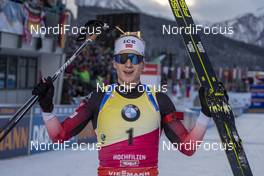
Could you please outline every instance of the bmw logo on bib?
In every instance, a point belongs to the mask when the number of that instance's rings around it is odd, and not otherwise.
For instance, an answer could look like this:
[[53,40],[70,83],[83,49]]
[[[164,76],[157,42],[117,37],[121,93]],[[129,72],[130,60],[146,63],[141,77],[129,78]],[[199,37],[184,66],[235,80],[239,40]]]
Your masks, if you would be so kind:
[[140,111],[138,107],[134,105],[130,104],[127,105],[123,108],[121,112],[123,119],[124,119],[131,122],[134,121],[136,121],[138,119],[140,115]]

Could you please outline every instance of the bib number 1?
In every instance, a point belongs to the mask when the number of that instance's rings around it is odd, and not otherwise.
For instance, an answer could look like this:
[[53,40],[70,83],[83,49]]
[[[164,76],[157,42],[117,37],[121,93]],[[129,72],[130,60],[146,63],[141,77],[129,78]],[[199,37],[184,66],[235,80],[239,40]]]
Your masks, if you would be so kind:
[[128,145],[133,145],[133,140],[134,128],[131,128],[125,132],[128,134]]

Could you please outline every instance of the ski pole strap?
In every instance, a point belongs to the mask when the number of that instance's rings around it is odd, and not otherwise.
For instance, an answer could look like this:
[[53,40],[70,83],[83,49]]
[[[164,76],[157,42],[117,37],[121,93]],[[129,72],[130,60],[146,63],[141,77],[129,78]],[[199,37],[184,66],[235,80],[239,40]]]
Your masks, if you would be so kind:
[[143,84],[144,88],[144,89],[146,92],[149,100],[152,104],[157,112],[159,111],[159,108],[157,103],[153,96],[153,95],[149,87],[145,84]]
[[169,123],[174,120],[183,120],[184,118],[184,113],[182,112],[173,112],[169,114],[168,114],[164,117],[163,118],[163,122],[164,124]]

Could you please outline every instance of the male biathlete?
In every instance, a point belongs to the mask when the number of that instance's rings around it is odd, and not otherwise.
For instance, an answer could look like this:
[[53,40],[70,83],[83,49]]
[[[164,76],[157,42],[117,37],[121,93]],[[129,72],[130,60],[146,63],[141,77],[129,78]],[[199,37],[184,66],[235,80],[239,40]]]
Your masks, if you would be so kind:
[[[184,154],[190,156],[195,152],[197,146],[203,138],[207,128],[210,118],[210,112],[206,102],[207,93],[202,87],[199,91],[199,95],[202,108],[196,124],[192,130],[188,132],[177,116],[175,108],[169,97],[164,92],[157,92],[149,86],[140,83],[140,76],[144,67],[145,42],[138,36],[133,33],[120,36],[115,42],[115,46],[113,60],[113,66],[116,70],[118,78],[116,84],[110,85],[106,90],[94,91],[88,95],[71,116],[67,117],[61,124],[53,111],[53,104],[52,100],[54,92],[54,88],[50,77],[46,78],[34,88],[33,94],[40,96],[39,103],[43,112],[43,117],[49,136],[54,142],[67,140],[81,132],[88,122],[92,121],[93,127],[96,132],[98,143],[100,142],[98,176],[119,175],[133,175],[158,176],[158,157],[159,141],[162,129],[170,141]],[[128,89],[119,89],[124,85],[129,86],[134,85]],[[192,146],[183,145],[191,142]]]

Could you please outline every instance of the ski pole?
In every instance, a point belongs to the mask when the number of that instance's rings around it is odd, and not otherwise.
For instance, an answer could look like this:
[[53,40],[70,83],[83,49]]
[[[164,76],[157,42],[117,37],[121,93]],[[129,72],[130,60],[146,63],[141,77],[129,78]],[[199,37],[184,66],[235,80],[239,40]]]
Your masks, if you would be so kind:
[[[23,117],[28,111],[35,103],[38,99],[39,97],[35,95],[33,95],[15,114],[12,118],[10,118],[8,122],[0,132],[0,143],[9,133]],[[52,77],[52,81],[54,82],[59,76],[60,74],[64,72],[67,67],[73,62],[80,53],[87,45],[95,40],[98,35],[95,35],[95,34],[86,38],[86,39],[83,43],[74,53],[67,62],[64,63],[55,73]],[[105,23],[104,22],[103,30],[105,30],[109,28],[109,26]]]
[[[24,109],[28,109],[28,108],[30,104],[38,99],[37,96],[31,96],[31,98],[19,109],[11,119],[9,119],[8,123],[1,129],[0,133],[2,133],[13,121],[17,121],[16,119],[18,115],[22,113],[22,117],[27,111],[24,111]],[[75,58],[81,51],[86,45],[88,42],[89,41],[85,41],[81,46],[73,55],[57,72],[52,76],[52,81],[54,82],[61,73],[72,63]],[[4,133],[8,133],[8,129],[7,131]],[[1,136],[0,140],[0,142],[2,138]],[[4,137],[6,136],[4,135],[3,135]]]

